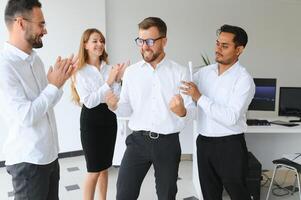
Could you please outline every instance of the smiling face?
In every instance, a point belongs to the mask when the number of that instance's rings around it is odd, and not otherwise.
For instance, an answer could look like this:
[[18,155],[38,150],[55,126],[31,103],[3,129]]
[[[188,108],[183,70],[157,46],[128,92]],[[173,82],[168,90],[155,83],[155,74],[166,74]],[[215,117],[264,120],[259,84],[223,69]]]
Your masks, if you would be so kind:
[[88,40],[85,44],[85,49],[90,57],[99,57],[103,54],[104,50],[104,45],[105,45],[100,34],[96,32],[95,32],[91,34]]
[[[161,60],[164,55],[164,47],[166,44],[166,38],[162,38],[155,41],[153,46],[148,46],[144,41],[144,44],[143,45],[138,48],[140,48],[140,52],[144,60],[149,63],[157,62],[157,61]],[[139,38],[144,40],[149,39],[156,39],[160,37],[160,35],[157,27],[151,27],[147,29],[140,29],[139,32]]]
[[234,34],[226,32],[221,32],[219,35],[217,40],[216,41],[215,54],[216,56],[215,61],[220,64],[225,65],[230,65],[234,64],[237,60],[243,49],[243,46],[236,46],[234,42],[233,43],[234,35]]
[[33,48],[39,48],[43,47],[42,37],[46,34],[47,34],[47,31],[45,27],[45,22],[43,14],[41,8],[35,7],[34,7],[29,18],[23,18],[23,20],[25,23],[25,39],[32,47]]

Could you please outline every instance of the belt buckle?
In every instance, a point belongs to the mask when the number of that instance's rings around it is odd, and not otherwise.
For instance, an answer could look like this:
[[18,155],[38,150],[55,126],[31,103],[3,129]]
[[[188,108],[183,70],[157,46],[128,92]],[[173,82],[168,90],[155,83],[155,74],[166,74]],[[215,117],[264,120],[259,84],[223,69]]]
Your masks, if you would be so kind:
[[[159,134],[154,132],[149,132],[149,137],[152,139],[158,139],[159,138]],[[153,134],[156,136],[151,135]]]

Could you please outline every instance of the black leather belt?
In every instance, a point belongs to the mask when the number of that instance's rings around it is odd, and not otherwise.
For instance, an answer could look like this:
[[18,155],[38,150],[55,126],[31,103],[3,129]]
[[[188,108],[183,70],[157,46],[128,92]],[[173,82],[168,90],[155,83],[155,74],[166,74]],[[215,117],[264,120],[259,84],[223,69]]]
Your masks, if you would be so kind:
[[134,131],[133,134],[145,136],[147,136],[152,139],[158,139],[160,137],[164,137],[173,136],[174,134],[178,134],[179,132],[168,134],[162,134],[154,132],[141,130],[139,131]]
[[244,133],[240,133],[240,134],[231,135],[218,137],[210,137],[201,135],[201,134],[199,135],[202,140],[205,141],[221,142],[231,141],[235,140],[239,140],[244,139]]

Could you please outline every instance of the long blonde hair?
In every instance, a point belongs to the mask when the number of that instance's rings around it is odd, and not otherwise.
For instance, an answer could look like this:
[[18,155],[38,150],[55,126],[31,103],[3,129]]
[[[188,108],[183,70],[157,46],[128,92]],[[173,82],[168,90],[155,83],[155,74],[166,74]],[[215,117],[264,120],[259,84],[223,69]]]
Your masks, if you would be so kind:
[[[103,35],[98,29],[94,28],[90,28],[90,29],[85,30],[81,38],[80,45],[78,53],[78,59],[77,68],[75,72],[73,74],[71,78],[71,89],[72,101],[76,104],[81,106],[80,102],[80,98],[77,92],[75,85],[76,79],[76,75],[78,71],[79,70],[84,67],[88,60],[88,53],[86,49],[85,50],[85,45],[88,41],[90,37],[93,33],[97,33],[100,35],[101,39],[105,45],[105,39]],[[104,48],[103,53],[99,58],[101,62],[103,61],[108,64],[108,55]]]

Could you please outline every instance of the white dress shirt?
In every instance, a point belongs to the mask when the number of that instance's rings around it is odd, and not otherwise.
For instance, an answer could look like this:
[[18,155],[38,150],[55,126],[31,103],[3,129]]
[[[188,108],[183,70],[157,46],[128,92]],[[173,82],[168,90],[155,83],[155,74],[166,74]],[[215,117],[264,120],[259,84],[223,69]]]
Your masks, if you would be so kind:
[[10,165],[25,162],[37,164],[48,164],[57,159],[59,150],[57,130],[55,118],[53,110],[53,106],[58,102],[62,95],[62,90],[59,90],[55,85],[48,84],[43,63],[39,57],[34,51],[29,55],[6,42],[0,56],[0,100],[1,114],[6,121],[9,129],[8,136],[4,144],[3,149],[5,157],[5,165]]
[[[88,108],[92,108],[97,106],[101,103],[105,103],[105,99],[104,98],[107,91],[111,89],[109,85],[106,82],[109,76],[110,71],[112,68],[112,66],[105,64],[101,65],[99,71],[95,66],[87,64],[77,72],[75,79],[75,86],[77,91],[80,98],[80,102],[86,106]],[[113,83],[112,88],[113,92],[118,95],[119,95],[120,91],[120,84],[116,83]]]
[[255,85],[252,78],[246,70],[237,61],[235,64],[222,74],[218,76],[218,65],[214,64],[200,69],[197,73],[194,74],[194,81],[197,85],[202,95],[197,103],[198,108],[197,127],[198,133],[210,137],[217,137],[238,134],[247,130],[246,119],[246,112],[255,92]]
[[143,130],[155,132],[163,134],[169,134],[181,131],[184,127],[186,119],[187,118],[192,115],[194,107],[191,98],[185,95],[183,97],[185,106],[187,109],[187,113],[185,117],[179,117],[169,109],[169,104],[173,96],[179,93],[179,88],[182,80],[188,80],[188,70],[176,63],[170,60],[164,58],[157,66],[155,70],[149,63],[141,61],[128,67],[123,77],[123,83],[118,104],[118,109],[114,112],[118,115],[116,116],[125,117],[129,116],[129,128],[134,131]]

